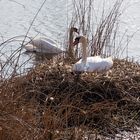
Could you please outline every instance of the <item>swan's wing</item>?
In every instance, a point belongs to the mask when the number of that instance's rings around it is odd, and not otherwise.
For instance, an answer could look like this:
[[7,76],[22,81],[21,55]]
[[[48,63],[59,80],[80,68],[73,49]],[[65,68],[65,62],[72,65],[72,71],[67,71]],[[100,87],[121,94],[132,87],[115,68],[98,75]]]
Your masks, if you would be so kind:
[[55,41],[52,40],[44,37],[40,38],[42,37],[38,38],[35,38],[34,41],[33,39],[31,43],[35,46],[36,46],[36,51],[38,52],[53,53],[60,53],[64,51],[61,49],[60,48]]
[[92,58],[94,59],[92,59],[91,57],[90,62],[89,60],[87,65],[89,66],[89,71],[96,71],[100,72],[105,70],[109,70],[113,65],[113,61],[110,59],[105,58],[104,60],[103,58],[97,59]]
[[52,40],[48,38],[43,37],[39,39],[50,44],[55,45],[57,44],[56,41]]
[[86,64],[82,63],[82,59],[81,59],[73,65],[73,71],[81,72],[85,71],[85,65]]
[[42,38],[42,40],[43,40],[47,43],[49,44],[47,45],[51,45],[50,46],[58,49],[59,50],[64,51],[66,50],[62,47],[61,46],[60,44],[59,44],[55,41],[51,39],[47,38]]

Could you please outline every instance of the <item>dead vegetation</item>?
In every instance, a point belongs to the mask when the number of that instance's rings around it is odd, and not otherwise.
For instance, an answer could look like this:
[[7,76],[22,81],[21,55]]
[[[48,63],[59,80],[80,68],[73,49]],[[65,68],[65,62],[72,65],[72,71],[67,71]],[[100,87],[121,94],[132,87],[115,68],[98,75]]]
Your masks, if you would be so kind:
[[[1,89],[0,108],[1,115],[0,117],[1,137],[9,137],[9,139],[44,139],[50,137],[50,139],[57,139],[67,134],[67,137],[75,137],[77,133],[72,129],[76,128],[87,131],[91,129],[93,133],[113,136],[123,130],[132,130],[139,125],[140,111],[140,102],[139,98],[140,94],[140,64],[129,62],[125,60],[115,60],[113,68],[106,74],[84,73],[79,74],[71,72],[70,66],[61,62],[57,65],[50,62],[50,64],[42,64],[38,66],[25,76],[17,77],[1,82],[0,89]],[[66,134],[63,132],[67,130]],[[80,135],[79,138],[83,136]]]

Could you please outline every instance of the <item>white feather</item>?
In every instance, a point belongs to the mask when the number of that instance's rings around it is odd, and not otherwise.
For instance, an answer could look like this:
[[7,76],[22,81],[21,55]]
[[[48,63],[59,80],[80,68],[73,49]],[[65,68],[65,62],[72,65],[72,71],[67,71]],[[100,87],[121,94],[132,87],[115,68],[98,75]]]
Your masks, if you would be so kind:
[[81,59],[76,63],[73,65],[73,70],[76,71],[85,72],[83,71],[90,72],[100,72],[108,70],[113,66],[113,61],[111,57],[103,58],[99,57],[101,56],[87,57],[86,47],[87,49],[87,42],[85,37],[83,36],[81,36],[81,38],[79,42],[80,43],[82,43],[83,50],[82,59]]
[[43,54],[43,52],[48,53],[60,53],[64,51],[66,51],[58,45],[57,42],[54,41],[48,38],[42,37],[37,37],[33,39],[29,44],[25,45],[25,49],[28,51],[42,52]]

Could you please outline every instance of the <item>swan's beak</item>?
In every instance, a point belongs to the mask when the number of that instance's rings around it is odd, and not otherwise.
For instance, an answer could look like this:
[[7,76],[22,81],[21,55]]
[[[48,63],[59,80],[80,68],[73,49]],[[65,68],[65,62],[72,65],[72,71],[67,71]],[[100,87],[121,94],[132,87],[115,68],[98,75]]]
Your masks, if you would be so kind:
[[79,37],[76,37],[74,43],[73,41],[73,46],[77,45],[80,41],[81,36],[77,36]]
[[79,42],[80,41],[76,40],[73,42],[73,46],[77,45]]

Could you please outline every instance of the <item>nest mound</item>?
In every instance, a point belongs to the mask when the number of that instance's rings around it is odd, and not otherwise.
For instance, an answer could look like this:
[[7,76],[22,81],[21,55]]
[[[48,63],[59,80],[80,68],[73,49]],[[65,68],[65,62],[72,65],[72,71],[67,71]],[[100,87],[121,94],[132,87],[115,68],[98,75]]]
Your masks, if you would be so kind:
[[[3,131],[3,135],[7,135],[14,137],[20,137],[20,138],[40,136],[40,133],[44,133],[41,136],[47,135],[56,130],[63,130],[66,128],[71,128],[80,127],[92,130],[96,130],[96,132],[104,134],[109,134],[113,135],[117,133],[122,130],[130,130],[140,123],[140,98],[140,65],[136,63],[125,61],[127,60],[114,60],[114,65],[112,69],[106,73],[72,73],[70,65],[61,62],[56,65],[52,63],[45,64],[41,64],[34,69],[25,76],[14,78],[1,82],[1,105],[1,127]],[[39,128],[44,131],[38,131]]]

